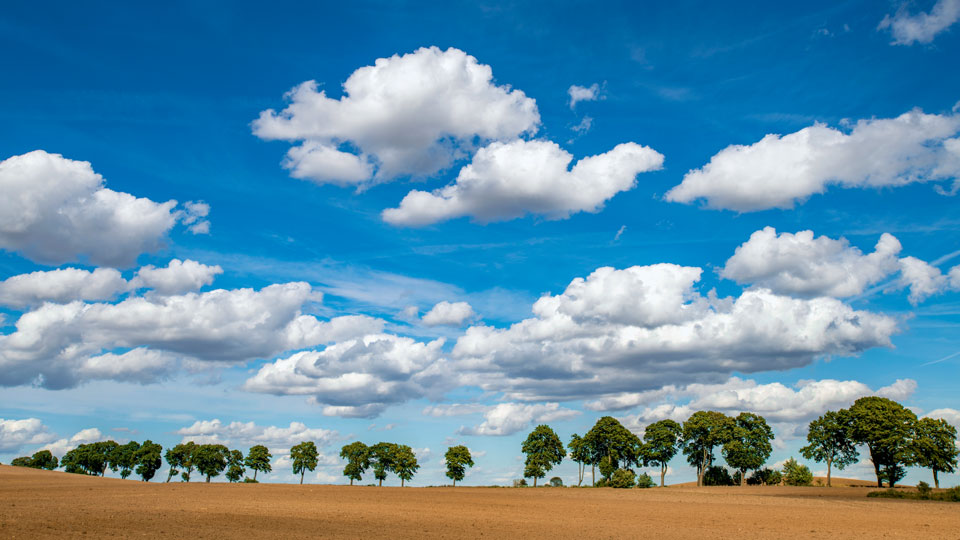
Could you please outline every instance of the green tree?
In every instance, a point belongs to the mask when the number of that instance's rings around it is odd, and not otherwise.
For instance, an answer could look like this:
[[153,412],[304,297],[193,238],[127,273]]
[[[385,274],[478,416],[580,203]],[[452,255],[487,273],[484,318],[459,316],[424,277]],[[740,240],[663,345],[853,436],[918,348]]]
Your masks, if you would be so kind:
[[724,466],[714,465],[708,467],[704,474],[703,486],[733,486],[735,483],[729,472]]
[[382,483],[393,469],[393,460],[395,443],[380,442],[370,447],[370,454],[372,467],[375,477],[378,481],[378,485],[382,487]]
[[599,467],[601,474],[605,480],[609,481],[613,473],[621,467],[626,468],[631,465],[640,466],[642,462],[642,443],[638,437],[623,426],[619,421],[612,417],[606,416],[599,419],[593,427],[584,437],[591,454],[591,461]]
[[447,469],[446,475],[453,480],[453,486],[456,486],[456,481],[465,479],[466,467],[473,467],[474,465],[470,451],[466,446],[459,445],[448,448],[445,454],[445,458]]
[[116,450],[120,446],[116,441],[109,440],[107,441],[101,441],[88,444],[88,454],[91,465],[100,464],[99,476],[104,476],[107,469],[115,471],[118,469],[119,465],[112,460]]
[[410,446],[406,445],[394,445],[393,450],[392,465],[394,471],[401,480],[401,487],[404,487],[406,481],[410,480],[419,469],[420,467],[414,452]]
[[139,448],[135,454],[136,472],[141,477],[142,481],[148,482],[151,480],[162,465],[162,461],[161,457],[162,451],[162,446],[147,439]]
[[636,475],[632,470],[624,468],[617,468],[606,483],[609,487],[616,488],[634,488],[636,481]]
[[549,484],[552,487],[563,487],[563,482],[562,478],[558,477],[555,476],[550,479]]
[[747,480],[748,484],[753,485],[776,485],[780,483],[782,476],[780,471],[766,468],[755,471]]
[[783,479],[785,484],[792,486],[807,486],[811,484],[813,477],[811,472],[807,466],[799,463],[794,459],[790,458],[784,463],[783,470]]
[[910,465],[913,455],[911,449],[911,439],[917,419],[914,413],[897,402],[885,398],[873,396],[858,399],[849,410],[850,423],[848,436],[854,443],[867,445],[877,476],[878,487],[883,487],[882,480],[887,479],[889,487],[894,487],[895,483],[906,474],[903,465]]
[[578,487],[581,485],[585,474],[585,465],[592,462],[590,450],[584,439],[575,433],[568,444],[569,455],[571,459],[578,464]]
[[129,477],[136,465],[135,455],[141,445],[135,441],[131,441],[126,444],[113,448],[109,456],[109,460],[111,465],[111,469],[115,470],[119,469],[121,478],[125,479]]
[[827,486],[831,488],[832,467],[835,466],[841,470],[857,461],[858,453],[855,446],[848,436],[850,424],[848,411],[842,410],[838,412],[828,411],[810,423],[807,437],[808,445],[800,449],[800,453],[804,458],[827,463]]
[[170,468],[166,482],[169,483],[172,477],[180,472],[183,481],[189,482],[191,474],[194,468],[193,457],[198,447],[193,441],[179,444],[167,450],[165,454],[165,458]]
[[656,485],[653,479],[646,473],[642,473],[637,476],[637,488],[650,488]]
[[528,436],[522,444],[521,451],[526,454],[524,477],[533,477],[536,488],[538,478],[543,478],[553,467],[561,462],[566,453],[562,441],[548,425],[538,425]]
[[272,469],[270,462],[272,456],[267,447],[260,445],[256,445],[250,448],[244,463],[246,467],[254,471],[254,475],[253,480],[256,480],[257,472],[270,473]]
[[724,445],[730,438],[734,421],[722,413],[714,411],[697,411],[683,425],[683,452],[687,457],[689,463],[697,468],[698,480],[698,486],[704,485],[704,474],[713,461],[713,451],[715,447]]
[[40,450],[32,455],[30,459],[30,466],[37,469],[52,470],[58,468],[59,464],[57,457],[52,454],[49,450]]
[[747,471],[760,469],[769,457],[772,451],[772,446],[770,441],[774,439],[774,434],[763,417],[752,413],[743,412],[733,419],[733,424],[730,437],[723,447],[723,454],[728,465],[739,471],[740,486],[745,486],[746,475]]
[[305,441],[292,447],[290,454],[293,466],[293,473],[301,475],[300,483],[302,486],[304,477],[306,471],[314,471],[318,463],[319,454],[315,444],[311,441]]
[[227,471],[225,475],[229,482],[239,482],[243,477],[245,472],[244,461],[244,457],[241,451],[237,450],[230,450],[227,461]]
[[82,444],[66,453],[60,463],[67,472],[85,474],[97,476],[103,476],[110,465],[110,455],[119,445],[113,441],[102,441],[93,443]]
[[220,444],[204,444],[197,447],[193,456],[193,462],[198,472],[206,477],[206,482],[209,483],[212,477],[218,476],[226,468],[230,453],[229,449],[225,446]]
[[33,467],[31,458],[27,456],[23,456],[15,458],[11,461],[11,466],[32,468]]
[[670,419],[655,422],[647,426],[643,437],[644,443],[642,455],[645,466],[655,465],[660,467],[660,486],[664,488],[664,483],[669,461],[676,455],[682,445],[683,429],[680,424]]
[[[78,448],[67,451],[61,459],[60,464],[67,473],[80,474],[93,474],[83,467],[82,463],[83,459],[81,455],[82,451],[79,446]],[[27,460],[30,458],[21,458]]]
[[340,457],[347,460],[347,464],[344,469],[343,474],[350,479],[350,485],[353,485],[354,480],[362,480],[362,476],[370,466],[370,450],[368,446],[358,441],[344,446],[341,450]]
[[939,490],[938,472],[953,473],[958,465],[958,454],[955,442],[957,438],[957,429],[944,420],[924,417],[917,421],[914,438],[912,443],[913,461],[918,465],[932,470],[935,487]]

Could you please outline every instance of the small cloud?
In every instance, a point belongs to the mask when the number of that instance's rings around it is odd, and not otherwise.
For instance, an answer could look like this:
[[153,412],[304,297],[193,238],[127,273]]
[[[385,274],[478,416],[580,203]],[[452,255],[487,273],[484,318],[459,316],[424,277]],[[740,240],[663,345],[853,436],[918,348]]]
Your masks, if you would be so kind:
[[570,128],[579,134],[583,134],[589,131],[592,126],[593,118],[589,116],[584,116],[579,124],[576,125]]
[[588,87],[584,87],[576,85],[572,85],[568,88],[569,102],[569,106],[571,110],[575,109],[576,104],[583,101],[595,101],[604,98],[601,94],[602,90],[601,86],[597,82]]
[[627,225],[622,225],[617,232],[613,241],[618,242],[623,234],[627,228]]

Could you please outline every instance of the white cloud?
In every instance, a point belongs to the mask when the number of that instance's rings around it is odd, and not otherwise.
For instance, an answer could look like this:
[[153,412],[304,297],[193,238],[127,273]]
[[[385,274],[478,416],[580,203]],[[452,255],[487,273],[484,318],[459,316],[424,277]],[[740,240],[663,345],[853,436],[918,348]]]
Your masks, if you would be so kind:
[[960,266],[953,267],[946,276],[937,268],[915,257],[905,257],[900,260],[901,277],[899,281],[900,286],[909,287],[909,294],[908,299],[915,305],[929,297],[950,290],[960,290]]
[[180,217],[183,224],[188,226],[188,230],[194,234],[209,234],[210,226],[209,220],[203,219],[209,215],[210,209],[209,204],[199,201],[189,201],[183,204],[185,205]]
[[960,410],[949,408],[941,408],[939,409],[933,410],[923,415],[923,416],[936,419],[941,419],[945,420],[954,427],[960,428]]
[[571,85],[568,89],[569,101],[569,105],[572,111],[574,109],[577,103],[584,101],[594,101],[600,99],[600,84],[595,83],[588,87],[584,87],[576,85]]
[[38,418],[30,418],[18,420],[0,418],[0,452],[7,452],[14,453],[19,452],[22,447],[47,443],[52,441],[56,438]]
[[456,403],[452,404],[441,404],[426,406],[421,413],[426,416],[439,417],[468,415],[481,413],[489,411],[494,406],[475,403]]
[[117,270],[109,268],[97,268],[93,272],[74,268],[66,268],[49,271],[37,271],[27,274],[17,275],[0,282],[0,304],[16,308],[39,305],[45,302],[63,303],[78,300],[109,300],[128,289],[128,283]]
[[162,295],[175,295],[196,290],[212,283],[215,277],[224,272],[220,266],[210,266],[191,260],[182,261],[178,259],[172,259],[165,268],[156,268],[152,265],[143,266],[131,282],[133,288],[149,288]]
[[0,163],[0,190],[4,195],[0,200],[0,249],[15,251],[37,262],[54,265],[87,258],[92,264],[123,267],[133,264],[139,254],[160,249],[168,232],[181,216],[175,209],[177,202],[173,200],[161,203],[105,188],[103,177],[94,172],[89,162],[75,161],[39,149],[27,154],[11,157]]
[[707,207],[745,212],[776,208],[790,208],[814,194],[824,192],[831,184],[847,188],[894,187],[916,182],[934,182],[954,179],[954,190],[959,186],[957,178],[960,174],[960,140],[955,138],[960,127],[960,116],[953,114],[937,115],[914,110],[895,118],[859,120],[848,133],[819,123],[783,137],[772,133],[753,145],[732,145],[713,156],[703,168],[688,172],[681,183],[666,194],[666,200],[685,203],[703,199]]
[[320,448],[328,446],[340,437],[337,431],[319,428],[309,428],[301,422],[292,422],[286,427],[257,425],[253,422],[244,422],[234,421],[226,425],[218,419],[197,421],[192,425],[179,429],[175,433],[181,436],[183,442],[193,441],[199,444],[224,444],[231,447],[245,450],[255,445],[266,445],[273,454],[288,454],[291,447],[304,441],[312,441]]
[[540,120],[535,101],[521,91],[494,84],[491,68],[461,50],[450,48],[445,51],[432,47],[419,49],[413,53],[377,59],[374,65],[358,69],[343,83],[343,95],[338,99],[331,98],[312,81],[302,83],[287,94],[290,103],[283,111],[265,110],[252,125],[254,134],[260,138],[302,141],[301,146],[291,149],[284,164],[296,177],[345,185],[387,181],[403,175],[426,176],[448,167],[460,154],[461,147],[468,147],[475,141],[511,139],[525,133],[535,133]]
[[59,458],[71,450],[82,444],[86,444],[105,440],[104,436],[98,428],[88,428],[80,431],[69,438],[63,438],[42,446],[39,450],[46,449]]
[[929,13],[923,12],[913,15],[908,14],[909,2],[904,2],[894,16],[886,15],[878,26],[878,30],[889,29],[894,37],[893,45],[911,45],[915,43],[930,43],[939,34],[960,20],[960,0],[938,0]]
[[476,315],[468,302],[458,302],[452,303],[444,301],[438,303],[422,317],[422,322],[428,326],[448,325],[455,326],[459,326]]
[[461,169],[454,183],[431,192],[413,190],[406,195],[398,208],[385,209],[382,214],[384,220],[394,225],[421,226],[469,215],[480,223],[514,219],[529,214],[541,215],[549,219],[564,219],[577,212],[598,212],[606,201],[618,193],[632,189],[639,173],[661,169],[664,155],[634,143],[623,143],[606,153],[581,159],[570,169],[573,156],[551,141],[537,140],[532,141],[516,140],[511,142],[494,142],[478,151],[470,164]]
[[502,403],[493,407],[484,414],[484,421],[477,426],[460,428],[457,433],[463,435],[488,436],[501,436],[510,435],[527,428],[533,423],[543,423],[573,418],[581,413],[575,410],[560,407],[558,403],[531,404],[515,403]]

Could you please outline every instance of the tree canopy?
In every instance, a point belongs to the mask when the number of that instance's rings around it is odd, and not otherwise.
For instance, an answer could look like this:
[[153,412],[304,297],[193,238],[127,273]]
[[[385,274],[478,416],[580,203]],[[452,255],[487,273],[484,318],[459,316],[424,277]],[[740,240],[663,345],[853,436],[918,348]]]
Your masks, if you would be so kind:
[[589,449],[592,463],[597,464],[604,479],[608,481],[616,470],[621,467],[638,466],[642,464],[642,458],[641,453],[642,443],[638,437],[627,429],[617,420],[609,415],[600,418],[584,437],[585,443]]
[[135,472],[141,477],[142,481],[149,482],[160,468],[162,464],[161,456],[162,448],[160,444],[154,443],[150,440],[146,440],[134,454],[134,461],[136,465]]
[[393,461],[395,444],[386,442],[380,442],[370,447],[370,455],[374,476],[378,481],[378,485],[381,486],[383,481],[393,469]]
[[534,487],[536,487],[538,478],[543,478],[553,467],[561,462],[566,453],[563,443],[554,431],[548,425],[538,425],[528,436],[522,444],[521,451],[527,455],[525,463],[524,477],[532,477],[534,481]]
[[239,482],[243,477],[245,472],[244,457],[241,451],[237,450],[230,450],[227,459],[227,471],[225,475],[229,482]]
[[592,463],[590,449],[584,439],[577,434],[573,434],[570,441],[567,446],[571,460],[578,464],[578,486],[581,485],[584,477],[586,464]]
[[197,447],[193,456],[193,463],[198,471],[206,477],[206,482],[209,483],[212,477],[218,476],[226,468],[230,453],[229,449],[225,446],[220,444],[204,444]]
[[799,450],[803,457],[827,464],[827,486],[831,487],[832,469],[833,465],[842,470],[846,466],[856,463],[858,455],[855,445],[849,436],[850,420],[848,411],[828,411],[810,423],[807,436],[808,445]]
[[466,467],[473,467],[474,465],[470,451],[466,446],[460,445],[448,448],[445,454],[445,458],[447,469],[446,476],[453,480],[453,485],[456,486],[456,481],[464,479],[466,472]]
[[713,451],[715,447],[724,445],[730,438],[733,426],[733,420],[722,413],[714,411],[696,411],[683,425],[683,452],[687,457],[689,463],[697,468],[698,478],[698,486],[703,485],[704,474],[713,461]]
[[925,417],[918,420],[915,427],[915,432],[912,444],[913,462],[922,467],[931,469],[935,483],[935,487],[939,488],[938,472],[954,473],[958,463],[958,453],[955,441],[957,440],[957,430],[943,419],[934,419]]
[[393,450],[392,465],[394,471],[401,480],[401,487],[405,486],[405,481],[411,480],[420,467],[415,454],[411,447],[407,445],[393,445]]
[[350,485],[353,485],[354,480],[360,481],[363,475],[370,466],[370,450],[368,446],[361,442],[357,441],[341,447],[340,457],[347,460],[347,464],[342,473],[350,479]]
[[172,448],[167,450],[164,456],[170,468],[166,482],[169,482],[174,475],[181,474],[182,481],[189,482],[191,474],[194,468],[193,458],[198,446],[194,442],[190,442],[178,444]]
[[772,451],[771,440],[775,439],[773,432],[763,417],[752,413],[743,412],[733,419],[732,428],[728,439],[723,446],[723,455],[728,464],[735,469],[740,471],[740,485],[744,487],[747,471],[760,469],[769,457]]
[[850,421],[848,434],[853,442],[866,445],[870,453],[871,459],[874,464],[878,487],[882,487],[885,478],[890,488],[905,475],[904,466],[911,464],[912,456],[910,441],[917,418],[915,414],[898,403],[886,398],[872,396],[858,399],[848,411]]
[[314,471],[318,463],[318,451],[314,442],[310,441],[304,441],[292,447],[290,454],[292,462],[294,474],[300,474],[300,483],[302,486],[304,477],[306,471]]
[[664,481],[669,461],[677,454],[682,443],[683,429],[681,425],[675,421],[666,419],[651,424],[646,427],[643,439],[644,443],[642,455],[645,466],[654,465],[659,466],[661,470],[660,481],[660,486],[664,487]]

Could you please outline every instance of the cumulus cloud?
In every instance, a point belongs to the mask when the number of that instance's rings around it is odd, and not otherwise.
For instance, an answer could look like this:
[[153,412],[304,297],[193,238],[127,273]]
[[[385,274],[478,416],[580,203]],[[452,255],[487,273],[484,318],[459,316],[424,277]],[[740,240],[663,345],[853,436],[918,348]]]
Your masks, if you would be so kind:
[[452,404],[438,404],[425,407],[422,412],[423,415],[435,417],[458,416],[468,415],[481,413],[489,411],[492,407],[491,405],[486,405],[478,403],[456,403]]
[[338,431],[319,428],[309,428],[302,422],[292,422],[286,427],[257,425],[253,422],[242,422],[236,421],[226,424],[217,419],[201,420],[174,432],[182,437],[183,442],[192,441],[199,444],[222,444],[232,447],[244,449],[256,445],[266,445],[273,454],[289,454],[290,447],[305,441],[312,441],[320,448],[328,446],[339,438]]
[[422,322],[428,326],[437,326],[442,325],[459,326],[469,319],[475,317],[474,309],[466,302],[458,302],[452,303],[444,301],[438,303],[422,317]]
[[571,85],[568,89],[569,101],[569,105],[572,111],[575,108],[577,103],[584,101],[594,101],[600,99],[600,84],[595,83],[590,86],[586,87],[575,85]]
[[765,288],[748,290],[735,298],[719,298],[714,294],[701,295],[694,286],[703,270],[697,268],[657,265],[624,269],[600,268],[585,279],[575,279],[563,294],[543,297],[533,305],[534,317],[505,328],[473,326],[457,341],[452,355],[456,369],[472,371],[471,380],[485,390],[505,392],[508,399],[530,400],[564,400],[623,392],[653,390],[668,384],[684,384],[722,380],[731,373],[787,369],[807,365],[817,358],[829,355],[854,355],[872,347],[891,347],[890,336],[897,331],[897,321],[884,315],[856,310],[834,298],[799,299],[778,295]]
[[71,450],[82,444],[87,444],[104,440],[106,439],[100,430],[96,428],[88,428],[79,431],[69,438],[62,438],[41,447],[38,450],[46,449],[59,458]]
[[933,410],[923,415],[923,416],[935,419],[941,419],[945,420],[953,426],[960,428],[960,410],[949,408],[941,408],[939,409]]
[[512,434],[527,428],[534,423],[543,423],[569,419],[579,415],[579,411],[560,407],[558,403],[531,404],[517,403],[501,403],[489,409],[484,415],[484,421],[476,426],[459,428],[458,434],[463,435],[486,436],[504,436]]
[[904,2],[894,16],[886,15],[878,26],[878,30],[884,30],[889,29],[894,39],[893,44],[900,45],[911,45],[915,43],[930,43],[939,34],[960,20],[960,0],[938,0],[929,13],[923,11],[912,16],[907,10],[909,3]]
[[210,221],[205,219],[210,213],[210,205],[201,201],[189,201],[184,204],[184,209],[181,213],[180,217],[183,224],[188,226],[189,233],[197,234],[208,234],[210,229]]
[[909,289],[909,301],[915,305],[929,297],[950,290],[960,290],[960,265],[953,267],[946,276],[937,268],[922,260],[912,257],[905,257],[900,260],[901,277],[898,284]]
[[815,193],[824,193],[831,184],[847,188],[894,187],[917,182],[937,182],[954,179],[953,190],[959,186],[957,178],[960,173],[960,139],[956,138],[960,125],[960,114],[926,114],[919,110],[913,110],[895,118],[859,120],[848,133],[819,123],[784,136],[771,134],[751,145],[732,145],[714,155],[704,167],[687,173],[681,183],[666,194],[667,201],[687,203],[702,199],[708,208],[747,212],[775,208],[791,208]]
[[431,192],[413,190],[406,195],[398,208],[385,209],[381,215],[389,224],[405,226],[421,226],[469,215],[481,223],[514,219],[529,214],[541,215],[548,219],[564,219],[577,212],[598,212],[604,203],[618,193],[635,187],[637,174],[662,168],[664,156],[652,149],[633,143],[624,143],[605,153],[581,159],[571,168],[572,155],[553,142],[541,140],[516,140],[509,142],[495,142],[477,151],[471,163],[461,169],[454,183]]
[[128,289],[128,284],[119,271],[109,268],[100,268],[90,271],[74,268],[67,268],[49,271],[39,271],[13,276],[0,282],[0,305],[18,308],[38,305],[45,302],[64,303],[76,300],[109,300]]
[[22,447],[48,443],[56,438],[38,418],[30,418],[17,420],[0,418],[0,452],[6,452],[15,453],[20,451]]
[[143,266],[131,282],[132,288],[149,288],[162,295],[175,295],[196,290],[212,283],[215,277],[224,272],[219,265],[210,266],[191,260],[182,261],[178,259],[172,259],[164,268],[157,268],[152,265]]
[[410,338],[386,334],[373,334],[332,344],[319,351],[304,351],[265,365],[252,377],[246,381],[243,387],[246,391],[283,395],[309,395],[314,403],[324,406],[323,413],[328,416],[361,417],[367,418],[377,416],[389,405],[426,396],[434,396],[448,389],[448,384],[453,378],[441,356],[444,341],[440,339],[425,343],[418,342]]
[[0,190],[4,195],[0,200],[0,249],[18,252],[32,260],[47,264],[59,264],[84,258],[97,265],[124,267],[132,265],[139,254],[157,250],[180,216],[174,200],[161,203],[105,188],[103,177],[95,172],[89,162],[69,160],[60,155],[38,150],[0,161]]
[[294,176],[319,182],[352,185],[387,181],[403,175],[426,176],[437,172],[452,164],[464,147],[468,148],[476,141],[511,139],[525,133],[535,133],[540,121],[535,101],[519,90],[494,84],[491,68],[461,50],[450,48],[445,51],[433,47],[419,49],[412,53],[377,59],[374,65],[357,69],[344,83],[340,99],[328,97],[315,81],[303,82],[286,95],[290,103],[283,111],[265,110],[252,125],[254,134],[263,139],[301,142],[288,152],[284,165]]

